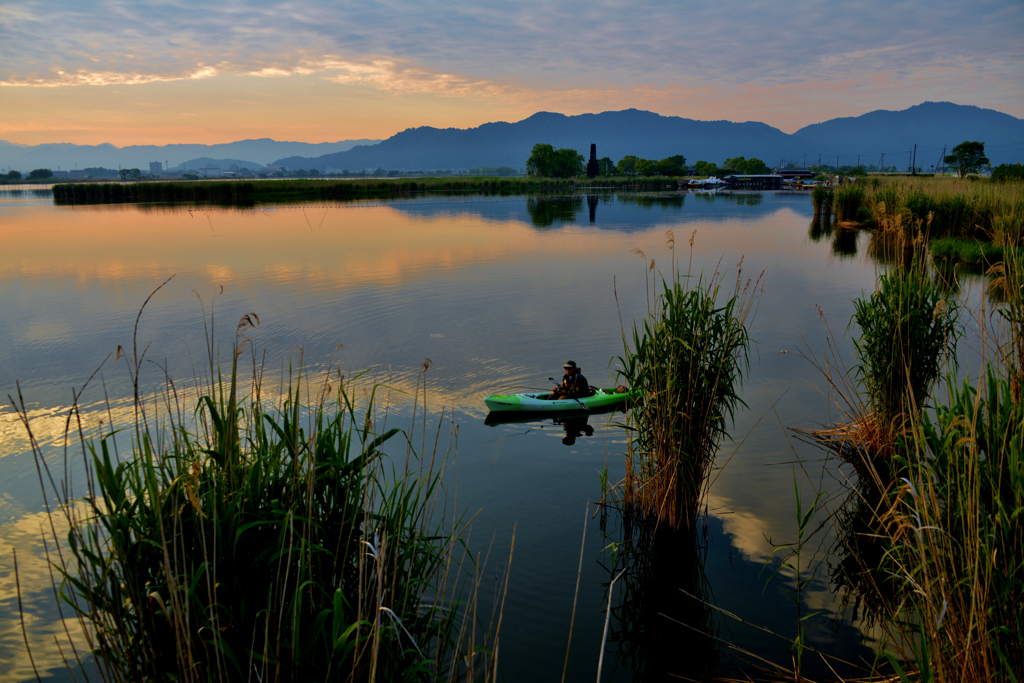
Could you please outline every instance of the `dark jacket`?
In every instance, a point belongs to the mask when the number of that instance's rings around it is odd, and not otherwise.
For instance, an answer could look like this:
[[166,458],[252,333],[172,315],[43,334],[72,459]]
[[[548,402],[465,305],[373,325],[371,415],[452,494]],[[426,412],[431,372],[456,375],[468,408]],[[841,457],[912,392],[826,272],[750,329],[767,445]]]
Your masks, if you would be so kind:
[[564,398],[579,398],[588,396],[590,392],[590,387],[585,377],[577,370],[574,376],[570,377],[568,373],[564,374],[559,387],[565,391]]

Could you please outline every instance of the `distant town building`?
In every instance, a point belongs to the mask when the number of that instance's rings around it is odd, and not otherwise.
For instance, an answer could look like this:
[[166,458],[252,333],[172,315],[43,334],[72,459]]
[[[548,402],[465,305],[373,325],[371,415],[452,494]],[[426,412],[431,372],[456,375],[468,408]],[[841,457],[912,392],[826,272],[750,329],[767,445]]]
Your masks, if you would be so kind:
[[149,170],[151,174],[159,174],[163,172],[163,166],[162,162],[156,161],[149,163]]

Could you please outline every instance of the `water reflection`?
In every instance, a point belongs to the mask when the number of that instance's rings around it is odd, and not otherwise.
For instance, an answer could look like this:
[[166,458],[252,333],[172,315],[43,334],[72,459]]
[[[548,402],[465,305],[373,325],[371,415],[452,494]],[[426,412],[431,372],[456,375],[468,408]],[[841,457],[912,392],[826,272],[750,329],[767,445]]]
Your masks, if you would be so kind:
[[[666,525],[658,525],[653,517],[639,514],[628,505],[618,509],[603,508],[601,520],[603,530],[617,542],[608,569],[608,586],[615,580],[617,592],[613,609],[615,621],[608,638],[608,649],[615,653],[616,667],[631,671],[633,681],[662,681],[678,676],[698,680],[719,676],[725,673],[714,612],[710,606],[712,599],[709,581],[704,570],[707,551],[704,530],[673,530]],[[609,525],[619,525],[616,533]]]
[[859,231],[856,229],[845,228],[837,226],[833,231],[832,253],[842,259],[852,259],[856,257],[858,253],[858,243]]
[[824,239],[832,236],[833,230],[833,226],[829,216],[824,214],[814,216],[811,221],[808,233],[811,240],[817,243]]
[[829,550],[829,572],[833,590],[840,595],[842,607],[853,609],[853,617],[867,628],[887,626],[886,616],[891,615],[899,597],[900,582],[889,558],[891,550],[881,519],[886,510],[887,498],[873,481],[862,479],[835,514],[838,532],[835,542]]
[[492,412],[487,415],[484,421],[485,425],[493,427],[508,424],[528,424],[561,426],[565,434],[561,442],[567,446],[573,446],[578,438],[584,438],[594,436],[595,428],[590,423],[590,418],[600,415],[613,415],[619,411],[617,407],[595,409],[585,412],[580,411],[562,415],[558,417],[552,417],[550,413],[510,412]]
[[540,228],[550,227],[556,223],[574,222],[577,212],[582,208],[582,197],[578,196],[570,197],[532,197],[528,198],[526,206],[531,221],[534,226]]

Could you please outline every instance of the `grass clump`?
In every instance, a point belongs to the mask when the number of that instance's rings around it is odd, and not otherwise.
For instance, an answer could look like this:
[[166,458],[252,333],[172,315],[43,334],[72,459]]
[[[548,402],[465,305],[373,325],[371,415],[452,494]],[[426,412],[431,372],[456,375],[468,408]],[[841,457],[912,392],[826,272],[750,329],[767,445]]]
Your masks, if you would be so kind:
[[1001,246],[991,242],[968,241],[949,237],[942,237],[930,241],[928,247],[933,258],[987,267],[994,265],[1003,260],[1004,251]]
[[692,528],[709,481],[709,475],[720,440],[727,435],[726,422],[742,402],[738,393],[750,343],[746,324],[758,295],[760,281],[743,283],[738,272],[734,293],[727,295],[722,291],[722,276],[717,272],[706,281],[702,275],[676,275],[674,267],[671,281],[662,280],[662,291],[656,298],[652,310],[639,325],[634,325],[631,343],[624,340],[626,349],[620,373],[627,385],[640,392],[643,402],[629,413],[632,432],[624,487],[626,504],[634,504],[673,528]]
[[958,306],[928,274],[920,257],[915,257],[907,265],[894,267],[879,277],[878,290],[868,298],[854,300],[855,311],[852,321],[856,323],[862,333],[853,341],[858,360],[855,371],[877,421],[898,433],[907,415],[917,412],[926,400],[939,376],[944,358],[954,358]]
[[865,204],[866,193],[862,184],[855,182],[853,183],[845,183],[835,188],[833,200],[833,213],[837,222],[850,222],[857,221],[860,215],[860,210]]
[[831,186],[817,185],[811,190],[811,198],[815,216],[831,214],[834,198],[834,190]]
[[[147,402],[137,397],[130,455],[118,457],[115,428],[99,441],[83,441],[89,467],[86,496],[74,500],[64,484],[52,486],[70,534],[57,566],[63,581],[59,593],[78,618],[104,681],[150,680],[213,681],[443,680],[490,667],[486,650],[473,651],[473,606],[457,603],[460,522],[435,519],[445,454],[417,452],[403,430],[376,428],[373,404],[376,390],[365,390],[365,405],[359,407],[342,376],[324,384],[313,399],[301,399],[301,376],[275,403],[267,403],[256,371],[247,397],[240,396],[237,346],[229,378],[210,382],[194,402],[182,400],[171,385],[166,391],[164,424],[157,429]],[[384,452],[385,445],[397,443],[404,457],[395,461]],[[142,361],[129,358],[135,384]],[[211,377],[220,377],[211,361]]]
[[947,402],[937,407],[934,418],[925,412],[915,421],[909,438],[904,441],[907,475],[894,493],[890,524],[892,553],[899,575],[909,586],[905,618],[917,635],[914,657],[936,681],[986,680],[1011,682],[1024,668],[1024,530],[1021,517],[1024,506],[1024,409],[1007,382],[990,363],[979,385],[950,383]]

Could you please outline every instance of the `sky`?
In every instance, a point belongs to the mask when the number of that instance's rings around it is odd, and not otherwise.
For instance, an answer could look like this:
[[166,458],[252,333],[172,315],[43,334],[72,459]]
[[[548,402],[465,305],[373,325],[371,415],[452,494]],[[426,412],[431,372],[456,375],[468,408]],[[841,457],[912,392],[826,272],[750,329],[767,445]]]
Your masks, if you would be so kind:
[[560,2],[556,0],[404,1],[137,0],[0,0],[0,139],[16,143],[138,144],[221,143],[253,138],[314,142],[384,138],[416,126],[469,128],[491,121],[519,121],[540,110],[576,114],[636,108],[698,120],[762,121],[789,133],[811,123],[883,109],[900,110],[928,100],[977,105],[1024,118],[1024,0],[850,0],[839,2],[760,0]]

